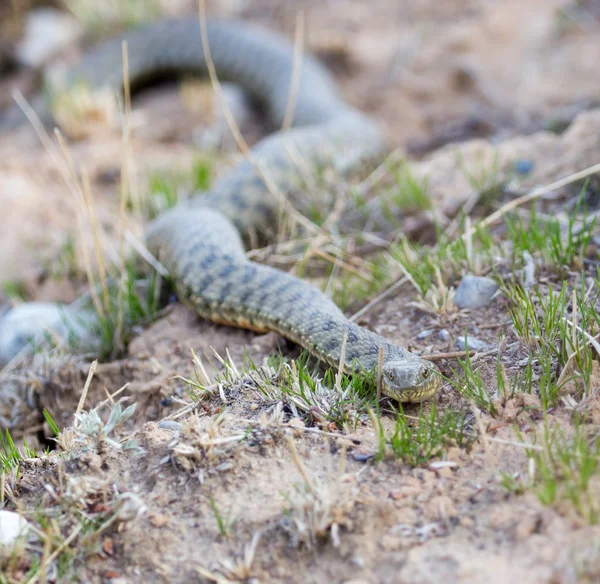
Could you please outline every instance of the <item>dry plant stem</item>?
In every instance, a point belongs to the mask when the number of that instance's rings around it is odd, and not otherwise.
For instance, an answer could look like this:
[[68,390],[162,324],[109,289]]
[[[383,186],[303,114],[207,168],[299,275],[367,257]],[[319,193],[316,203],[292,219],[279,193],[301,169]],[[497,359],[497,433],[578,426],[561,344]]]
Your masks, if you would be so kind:
[[473,412],[480,435],[481,435],[483,448],[486,455],[488,454],[489,450],[488,438],[486,434],[485,429],[482,422],[481,413],[479,409],[474,402],[469,403]]
[[[57,558],[59,554],[63,552],[75,539],[83,529],[84,525],[83,522],[76,527],[73,531],[64,541],[46,560],[44,568]],[[38,581],[40,573],[41,568],[25,583],[27,584],[33,584]]]
[[286,435],[286,439],[288,443],[292,457],[294,463],[301,475],[306,485],[312,494],[314,494],[314,489],[311,482],[307,472],[301,460],[297,450],[293,436],[291,433]]
[[447,359],[452,359],[469,356],[473,356],[478,352],[475,350],[469,350],[468,352],[463,350],[464,351],[457,351],[451,352],[439,353],[428,355],[421,355],[422,358],[433,362],[439,361]]
[[165,278],[169,277],[169,271],[163,266],[159,260],[152,255],[139,239],[135,236],[131,230],[127,229],[125,232],[125,239],[146,262],[161,276]]
[[[600,335],[595,338],[575,324],[564,317],[561,319],[567,324],[571,326],[573,332],[578,331],[582,333],[587,339],[583,346],[592,345],[597,354],[600,356],[600,344],[597,339]],[[557,381],[557,386],[560,388],[565,381],[570,372],[574,359],[578,356],[578,351],[574,350],[569,356],[563,368]],[[576,337],[573,340],[573,346],[577,346]],[[572,317],[576,318],[575,311]],[[574,301],[573,308],[577,305]]]
[[356,187],[356,191],[359,195],[364,196],[388,175],[389,171],[391,165],[396,164],[403,160],[405,158],[404,153],[401,149],[396,149],[388,155],[384,161],[363,181]]
[[395,291],[408,281],[408,278],[405,276],[393,284],[387,289],[365,305],[364,307],[351,316],[349,320],[355,322],[359,318],[365,315],[369,311],[376,305],[380,302],[386,298]]
[[83,168],[81,173],[82,177],[83,196],[92,233],[94,248],[102,292],[102,297],[104,310],[108,313],[110,308],[109,303],[109,294],[106,275],[106,270],[105,263],[102,252],[102,247],[99,236],[101,228],[98,221],[91,191],[91,186],[88,173]]
[[573,173],[566,177],[539,188],[537,188],[527,194],[512,200],[484,219],[479,224],[463,234],[463,239],[470,237],[475,230],[479,228],[484,228],[493,224],[510,211],[515,208],[574,182],[600,172],[600,162],[580,171]]
[[[100,318],[105,318],[105,312],[97,293],[91,261],[87,247],[83,238],[85,231],[83,223],[82,212],[77,213],[78,228],[82,238],[81,252],[87,279],[90,290],[90,296],[95,309]],[[70,188],[74,194],[76,199],[84,200],[84,197],[81,185],[77,178],[73,163],[65,142],[59,130],[55,128],[55,133],[62,151],[64,159],[71,174],[71,178],[72,182],[68,180],[68,175],[65,179]]]
[[113,393],[108,395],[107,399],[106,399],[101,402],[96,407],[97,410],[99,410],[106,405],[110,404],[114,404],[114,398],[121,394],[124,390],[128,388],[130,384],[130,381],[123,385],[123,386]]
[[372,277],[358,270],[351,265],[325,252],[319,248],[315,246],[306,251],[308,256],[309,252],[313,255],[315,255],[327,260],[333,264],[347,271],[356,275],[362,279],[368,282],[372,282],[373,281]]
[[201,39],[210,80],[225,118],[238,147],[265,185],[270,194],[275,197],[282,209],[299,224],[312,233],[320,233],[320,228],[293,208],[255,158],[243,137],[232,114],[223,97],[222,90],[211,55],[207,37],[206,10],[205,0],[199,0],[199,16],[201,32]]
[[383,346],[379,348],[378,362],[377,377],[376,381],[377,399],[378,403],[381,398],[382,392],[383,363],[384,359],[384,351]]
[[282,125],[282,131],[285,132],[291,127],[294,118],[302,61],[304,46],[304,28],[305,20],[303,10],[297,13],[294,46],[293,65],[288,102],[286,108]]
[[[90,385],[96,370],[98,362],[97,360],[94,360],[91,365],[84,386],[76,411],[75,415],[76,417],[80,414],[83,409]],[[77,425],[77,420],[74,424]]]
[[127,274],[125,260],[126,203],[129,195],[130,151],[131,129],[130,125],[131,111],[131,101],[127,41],[122,42],[123,83],[125,100],[125,118],[122,137],[123,145],[123,151],[121,171],[121,182],[119,214],[119,255],[121,274],[119,285],[117,307],[118,307],[117,320],[114,336],[115,348],[122,349],[121,337],[124,325],[124,307],[123,300],[125,284]]
[[340,354],[340,358],[337,372],[335,378],[335,389],[338,394],[341,394],[341,381],[344,369],[346,350],[348,336],[347,332],[344,332],[341,348]]

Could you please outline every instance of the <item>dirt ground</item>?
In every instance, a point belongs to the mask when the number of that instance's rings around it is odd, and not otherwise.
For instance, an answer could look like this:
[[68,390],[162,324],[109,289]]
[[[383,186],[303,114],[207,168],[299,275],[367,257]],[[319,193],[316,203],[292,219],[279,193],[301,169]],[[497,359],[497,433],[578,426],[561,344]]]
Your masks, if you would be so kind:
[[[138,331],[125,356],[98,366],[85,401],[88,410],[128,383],[121,396],[138,406],[120,437],[133,436],[142,450],[91,447],[66,440],[75,454],[63,458],[56,453],[23,462],[19,478],[7,485],[7,509],[20,510],[33,521],[39,508],[56,509],[56,527],[65,539],[77,524],[58,517],[73,506],[93,520],[117,507],[119,518],[86,543],[85,554],[71,554],[76,582],[309,582],[370,583],[497,582],[560,583],[600,581],[600,527],[583,522],[569,507],[543,506],[533,492],[511,493],[501,485],[503,476],[526,477],[531,468],[525,449],[517,443],[515,426],[525,435],[542,428],[541,404],[534,394],[499,403],[495,418],[476,409],[471,420],[480,437],[468,448],[450,447],[440,460],[415,468],[388,457],[377,463],[378,435],[367,417],[352,431],[321,424],[301,425],[288,407],[267,403],[255,384],[242,378],[206,400],[192,413],[176,417],[189,398],[182,378],[194,376],[191,348],[211,364],[211,373],[224,369],[212,353],[226,354],[241,368],[247,355],[259,364],[276,351],[296,354],[274,334],[261,335],[205,323],[176,303],[156,323]],[[475,194],[464,168],[477,169],[495,159],[498,175],[510,175],[517,161],[529,161],[533,170],[518,180],[519,193],[598,163],[600,156],[600,115],[597,64],[600,59],[600,5],[593,0],[445,0],[328,0],[322,1],[230,0],[209,5],[209,11],[276,29],[293,38],[297,10],[305,10],[307,47],[329,64],[346,99],[382,122],[392,146],[414,160],[415,173],[428,177],[429,193],[438,217],[450,217]],[[0,280],[5,284],[19,281],[28,300],[72,301],[83,284],[47,276],[76,222],[77,206],[49,153],[29,125],[0,137]],[[361,323],[402,345],[427,354],[455,351],[455,341],[467,332],[499,348],[501,362],[509,369],[522,359],[502,297],[484,309],[435,313],[415,306],[415,289],[405,285],[362,317]],[[90,366],[86,360],[37,356],[35,366],[1,378],[0,422],[36,450],[53,443],[41,413],[45,407],[60,427],[71,425]],[[188,167],[197,152],[192,124],[207,124],[206,107],[190,107],[183,90],[161,86],[134,100],[133,172],[141,188],[150,171]],[[119,129],[103,128],[69,145],[71,156],[90,173],[99,223],[109,227],[119,220],[118,177],[123,146]],[[471,408],[449,383],[442,386],[437,409]],[[238,155],[229,144],[216,166],[223,173]],[[481,361],[483,376],[495,374],[497,351]],[[25,73],[12,71],[0,83],[4,95]],[[6,575],[7,581],[24,582],[28,563]],[[194,7],[180,1],[164,11],[195,14]],[[260,122],[252,113],[245,130],[255,140]],[[45,581],[68,581],[54,564]],[[392,424],[391,403],[382,401],[384,424]],[[564,404],[548,414],[560,421],[568,418]],[[453,361],[441,361],[442,372],[452,376]],[[420,332],[448,330],[447,340]],[[182,426],[158,425],[173,416]],[[405,413],[416,417],[419,406],[408,406]],[[597,405],[591,404],[592,419],[598,420]]]

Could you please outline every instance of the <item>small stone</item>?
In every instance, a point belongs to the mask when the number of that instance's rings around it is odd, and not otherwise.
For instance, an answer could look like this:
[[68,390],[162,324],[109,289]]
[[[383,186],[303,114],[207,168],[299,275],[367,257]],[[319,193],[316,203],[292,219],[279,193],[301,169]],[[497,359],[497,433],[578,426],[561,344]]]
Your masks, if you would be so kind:
[[365,462],[369,460],[370,459],[375,457],[375,453],[373,452],[356,451],[352,453],[352,456],[355,461],[361,462]]
[[447,329],[443,329],[438,332],[438,337],[441,341],[446,342],[450,339],[450,334]]
[[432,335],[434,331],[433,329],[427,329],[429,330],[424,330],[419,333],[416,337],[416,340],[423,340]]
[[525,175],[530,173],[533,169],[535,165],[534,161],[526,159],[519,159],[514,164],[514,171],[518,174]]
[[46,63],[55,55],[78,39],[83,34],[83,29],[74,17],[63,11],[51,8],[40,8],[29,13],[25,24],[24,36],[16,48],[16,56],[21,64],[34,68],[38,67]]
[[161,420],[159,423],[159,428],[167,430],[176,431],[180,431],[184,428],[182,424],[172,420]]
[[475,309],[484,307],[491,301],[496,294],[499,288],[498,284],[493,280],[489,278],[470,275],[465,275],[456,289],[454,296],[454,304],[460,309]]
[[459,337],[456,341],[456,347],[460,350],[466,350],[468,345],[468,350],[476,350],[476,351],[490,348],[490,345],[483,341],[475,337],[468,335],[465,341],[465,337]]
[[18,514],[14,512],[4,510],[0,510],[0,545],[9,546],[14,544],[18,538],[26,535],[29,529],[29,523],[22,517]]

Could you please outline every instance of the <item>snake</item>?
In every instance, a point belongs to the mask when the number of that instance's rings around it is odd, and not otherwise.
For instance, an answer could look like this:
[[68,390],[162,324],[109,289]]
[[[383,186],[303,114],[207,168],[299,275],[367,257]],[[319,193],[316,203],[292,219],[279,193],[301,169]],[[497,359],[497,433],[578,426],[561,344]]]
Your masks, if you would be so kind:
[[[247,259],[246,244],[248,233],[268,233],[276,224],[285,202],[276,193],[287,195],[303,180],[298,158],[309,168],[332,167],[343,176],[370,162],[381,161],[388,149],[384,135],[377,122],[342,100],[330,73],[314,57],[304,53],[299,61],[293,45],[283,37],[242,22],[210,20],[203,27],[197,19],[167,19],[130,30],[93,48],[69,71],[67,83],[84,83],[92,88],[123,91],[122,58],[123,39],[127,42],[129,75],[132,90],[161,77],[191,74],[206,75],[211,62],[220,80],[234,81],[263,106],[270,124],[275,130],[252,147],[250,154],[211,186],[208,192],[199,193],[155,218],[146,229],[146,246],[169,271],[179,299],[201,317],[215,323],[260,332],[275,331],[333,367],[341,367],[345,373],[377,372],[382,393],[400,402],[420,402],[436,395],[441,384],[441,375],[435,364],[350,320],[328,296],[308,282],[289,273]],[[283,129],[292,91],[294,100],[292,127]]]

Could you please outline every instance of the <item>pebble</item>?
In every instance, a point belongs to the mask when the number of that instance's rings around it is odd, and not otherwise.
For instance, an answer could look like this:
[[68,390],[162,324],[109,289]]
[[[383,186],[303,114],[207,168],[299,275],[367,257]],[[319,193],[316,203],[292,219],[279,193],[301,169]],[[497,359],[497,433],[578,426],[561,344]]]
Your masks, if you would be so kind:
[[182,424],[172,420],[161,420],[159,423],[159,428],[174,431],[180,431],[184,428]]
[[80,346],[91,352],[100,341],[100,337],[94,337],[93,324],[97,319],[93,311],[73,310],[68,306],[47,302],[30,302],[16,306],[0,319],[0,368],[7,363],[32,342],[40,342],[43,338],[43,333],[50,330],[56,333],[56,338],[68,339],[71,334],[76,337]]
[[535,165],[534,161],[527,159],[519,159],[514,164],[514,170],[517,174],[524,175],[529,174],[533,169]]
[[416,337],[416,340],[423,340],[430,336],[434,333],[434,329],[427,329],[429,330],[424,330],[419,333]]
[[476,350],[476,351],[490,348],[491,346],[485,342],[475,337],[471,336],[467,336],[465,341],[465,337],[459,337],[456,341],[456,347],[460,350],[466,350],[468,345],[468,350]]
[[41,8],[30,12],[26,20],[24,34],[22,39],[16,48],[16,56],[21,65],[36,68],[46,63],[56,54],[82,37],[83,29],[74,17],[63,11],[51,8]]
[[450,334],[447,329],[443,329],[438,332],[438,337],[440,340],[445,342],[449,340],[450,338]]
[[493,280],[489,278],[470,275],[465,275],[456,289],[454,296],[454,304],[460,309],[475,309],[484,307],[491,301],[496,294],[499,288],[498,284]]
[[14,544],[19,537],[26,535],[29,528],[29,523],[22,517],[18,514],[14,512],[4,510],[0,510],[0,545],[8,546]]

